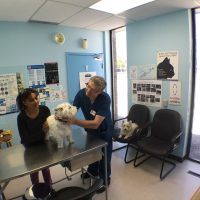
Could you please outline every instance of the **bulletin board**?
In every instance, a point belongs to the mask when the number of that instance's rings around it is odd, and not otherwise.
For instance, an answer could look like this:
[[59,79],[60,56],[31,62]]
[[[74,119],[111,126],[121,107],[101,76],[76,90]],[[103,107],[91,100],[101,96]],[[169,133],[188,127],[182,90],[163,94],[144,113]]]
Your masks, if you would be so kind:
[[149,106],[161,107],[162,88],[162,81],[158,80],[133,80],[132,83],[132,96],[133,102],[140,103],[138,104],[143,104]]
[[15,74],[2,74],[4,75],[0,75],[0,114],[6,114],[15,112],[19,111],[17,109],[16,102],[16,98],[18,94],[18,88],[17,79],[17,75]]

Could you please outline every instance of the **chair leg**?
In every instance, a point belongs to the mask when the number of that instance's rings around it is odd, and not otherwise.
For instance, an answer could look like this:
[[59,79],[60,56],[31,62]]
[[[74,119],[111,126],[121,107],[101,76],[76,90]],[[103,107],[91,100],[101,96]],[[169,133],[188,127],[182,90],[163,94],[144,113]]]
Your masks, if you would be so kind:
[[[154,156],[149,155],[148,157],[137,163],[137,159],[141,158],[138,156],[138,155],[140,151],[139,147],[138,149],[135,157],[134,163],[134,167],[136,167],[140,165],[152,157],[154,157],[160,160],[162,160],[162,164],[160,174],[160,179],[162,181],[176,166],[176,164],[166,159],[166,156],[165,156],[161,159],[160,157]],[[171,164],[171,168],[163,174],[163,171],[165,162]]]
[[134,167],[136,167],[140,165],[152,157],[153,156],[149,156],[145,158],[141,161],[137,163],[137,159],[138,159],[144,156],[146,154],[144,153],[140,156],[138,156],[138,155],[140,151],[140,150],[138,147],[134,161],[133,165],[134,163]]
[[134,160],[134,158],[129,160],[127,160],[128,151],[130,146],[133,148],[135,148],[129,144],[128,144],[126,148],[125,157],[124,158],[124,162],[127,164]]
[[[172,172],[172,171],[176,166],[176,164],[168,160],[166,160],[166,156],[164,157],[163,157],[162,161],[162,165],[160,173],[160,180],[163,180],[168,174]],[[171,163],[171,168],[166,172],[163,174],[163,171],[165,162],[169,163],[170,165]]]
[[[128,144],[126,150],[125,157],[124,158],[124,162],[127,164],[135,160],[136,158],[136,156],[133,156],[135,157],[129,160],[127,160],[128,151],[129,147],[131,147],[137,151],[137,147],[132,146],[134,145]],[[146,154],[142,153],[143,154],[137,157],[138,159],[144,156]]]
[[123,146],[112,150],[112,152],[113,152],[123,149],[127,147],[127,145],[125,145]]

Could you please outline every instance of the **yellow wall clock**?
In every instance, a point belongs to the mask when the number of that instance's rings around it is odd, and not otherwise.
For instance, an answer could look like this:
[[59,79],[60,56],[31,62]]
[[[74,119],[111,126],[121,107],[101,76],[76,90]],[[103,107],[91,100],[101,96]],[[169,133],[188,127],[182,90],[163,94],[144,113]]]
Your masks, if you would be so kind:
[[54,36],[54,41],[58,44],[64,44],[65,40],[65,36],[61,33],[56,33]]

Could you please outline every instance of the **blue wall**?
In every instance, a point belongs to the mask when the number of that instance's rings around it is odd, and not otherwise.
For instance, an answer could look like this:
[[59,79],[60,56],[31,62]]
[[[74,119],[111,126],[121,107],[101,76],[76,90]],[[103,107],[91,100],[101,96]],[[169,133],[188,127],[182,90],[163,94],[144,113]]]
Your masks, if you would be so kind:
[[[26,66],[32,64],[41,64],[45,62],[56,61],[59,65],[59,70],[60,82],[66,90],[67,86],[66,62],[65,52],[94,53],[105,53],[106,78],[109,86],[110,78],[110,69],[109,36],[108,32],[101,32],[55,25],[28,23],[18,23],[0,22],[0,74],[15,72],[22,72],[24,75],[24,79],[27,87],[27,73]],[[181,142],[181,147],[175,154],[181,157],[185,156],[188,136],[188,126],[190,107],[190,100],[191,62],[191,54],[190,13],[188,10],[185,10],[134,23],[127,26],[127,56],[128,66],[137,65],[156,64],[156,54],[160,51],[166,51],[179,50],[179,79],[182,85],[182,99],[180,106],[175,106],[169,105],[168,108],[179,111],[182,116],[183,120],[184,135]],[[10,129],[14,130],[14,143],[19,143],[19,139],[16,122],[17,113],[8,115],[0,116],[0,129]],[[62,32],[66,38],[65,44],[61,45],[57,45],[53,40],[53,35],[57,32]],[[167,99],[169,95],[169,81],[163,81],[163,91],[162,98]],[[86,50],[81,48],[81,38],[88,38],[89,47]],[[133,104],[132,100],[131,93],[129,93],[129,107]],[[152,117],[157,108],[150,107]],[[55,103],[51,103],[48,107],[53,108]],[[129,91],[131,91],[131,85],[129,79]],[[108,86],[108,92],[111,93],[111,88]]]
[[[181,143],[181,147],[174,153],[180,157],[184,157],[186,153],[187,140],[188,136],[188,126],[190,106],[190,102],[191,68],[192,70],[191,61],[191,54],[190,15],[190,11],[186,10],[181,10],[183,11],[176,12],[146,20],[131,24],[127,26],[127,38],[128,66],[139,66],[149,64],[157,64],[157,52],[164,51],[179,51],[179,79],[182,85],[181,96],[181,106],[175,106],[169,105],[168,108],[170,109],[177,110],[181,115],[183,119],[183,126],[184,134]],[[163,81],[163,86],[162,95],[163,99],[169,99],[169,81]],[[129,108],[132,104],[132,96],[131,91],[129,94]],[[152,116],[158,108],[150,107],[151,115]],[[131,80],[129,80],[129,92],[131,89]]]
[[[51,25],[45,24],[14,22],[11,23],[7,22],[0,22],[0,74],[22,72],[24,76],[24,80],[26,88],[28,85],[27,71],[26,69],[27,65],[34,64],[42,64],[46,62],[54,61],[58,62],[59,68],[59,76],[60,82],[66,91],[67,85],[67,81],[66,62],[65,53],[68,52],[91,53],[104,53],[104,47],[105,33],[97,31],[93,31],[84,29],[73,28],[62,26]],[[17,113],[13,113],[15,114],[11,114],[0,116],[0,129],[12,129],[14,132],[14,143],[18,143],[20,142],[18,134],[16,119],[17,117]],[[53,39],[53,35],[57,32],[64,33],[66,40],[65,44],[61,45],[56,44]],[[81,42],[82,38],[88,38],[88,49],[81,48]],[[52,109],[59,102],[54,102],[46,105]]]

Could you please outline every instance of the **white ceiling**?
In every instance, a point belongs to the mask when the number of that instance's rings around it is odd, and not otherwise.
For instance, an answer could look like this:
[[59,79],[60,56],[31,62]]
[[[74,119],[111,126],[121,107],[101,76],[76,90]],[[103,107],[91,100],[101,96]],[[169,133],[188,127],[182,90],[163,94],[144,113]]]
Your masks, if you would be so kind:
[[117,15],[113,15],[109,13],[102,12],[88,8],[93,4],[100,0],[0,0],[0,21],[21,21],[25,22],[32,21],[42,22],[82,28],[90,29],[94,30],[103,31],[114,29],[125,25],[132,22],[167,13],[182,9],[187,9],[196,7],[200,7],[200,0],[157,0],[148,4],[144,5],[138,7],[124,12]]

